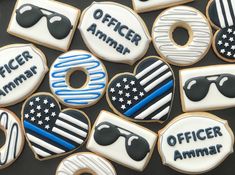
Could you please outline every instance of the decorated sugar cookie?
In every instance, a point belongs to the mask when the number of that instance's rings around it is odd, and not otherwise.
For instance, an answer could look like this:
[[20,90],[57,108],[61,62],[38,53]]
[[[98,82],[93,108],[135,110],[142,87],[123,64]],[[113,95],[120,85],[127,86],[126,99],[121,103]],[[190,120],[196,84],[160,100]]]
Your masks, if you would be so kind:
[[181,99],[183,111],[203,111],[219,109],[234,107],[235,105],[235,92],[234,88],[235,78],[235,65],[231,64],[232,65],[217,65],[201,67],[186,69],[181,70],[179,74],[180,78],[180,87]]
[[35,1],[29,0],[17,0],[7,31],[11,34],[24,39],[55,49],[64,51],[68,50],[77,26],[78,21],[80,14],[80,10],[76,8],[63,3],[57,1],[49,0],[45,3],[45,0],[39,0]]
[[133,6],[135,10],[136,11],[142,13],[140,12],[145,12],[161,9],[168,7],[182,4],[194,1],[195,0],[132,0]]
[[88,149],[96,153],[114,161],[125,166],[138,171],[143,171],[147,165],[151,157],[157,139],[157,135],[153,132],[141,126],[128,121],[121,118],[109,112],[105,111],[101,111],[94,125],[89,138],[87,145],[87,149]]
[[29,144],[37,159],[42,160],[48,159],[68,153],[80,147],[87,139],[90,128],[90,122],[86,114],[78,110],[70,109],[65,109],[61,111],[59,103],[55,100],[53,96],[48,93],[37,93],[27,99],[23,105],[22,110],[22,123],[25,131],[25,135]]
[[109,162],[105,159],[99,156],[89,152],[80,152],[82,153],[77,153],[70,156],[61,161],[61,162],[57,169],[56,174],[57,175],[76,175],[86,173],[93,175],[116,175],[116,172],[114,168],[111,164],[110,162]]
[[112,2],[93,2],[89,7],[84,10],[81,17],[81,21],[79,27],[82,37],[86,44],[89,49],[96,55],[100,58],[108,61],[120,63],[133,64],[139,59],[143,57],[147,51],[150,41],[151,41],[148,30],[141,17],[137,14],[130,8],[120,4]]
[[230,62],[235,62],[235,10],[235,1],[233,0],[210,0],[207,6],[207,15],[212,25],[217,31],[214,36],[213,43],[213,48],[218,57],[219,57],[224,60]]
[[158,57],[150,56],[141,61],[135,68],[134,74],[128,73],[124,73],[116,75],[110,82],[108,86],[106,94],[107,100],[112,109],[118,114],[127,118],[128,119],[141,122],[164,122],[168,117],[170,112],[173,99],[174,95],[174,74],[170,66],[165,62]]
[[3,107],[13,105],[24,100],[27,97],[33,93],[37,88],[39,86],[48,70],[47,66],[47,62],[45,56],[39,49],[34,46],[30,44],[13,44],[0,48],[0,83],[1,81],[0,90],[0,106]]
[[158,148],[164,165],[166,165],[180,172],[188,174],[199,174],[204,173],[213,169],[219,165],[225,158],[233,152],[234,138],[233,132],[226,121],[219,118],[213,115],[208,113],[189,113],[183,114],[177,117],[161,130],[159,132]]
[[2,130],[5,134],[5,142],[3,146],[1,147],[0,148],[0,170],[9,166],[18,158],[21,153],[23,149],[24,143],[24,136],[20,121],[16,115],[12,112],[6,109],[1,108],[0,111],[0,130]]
[[[98,102],[103,95],[105,91],[106,85],[108,80],[108,76],[105,67],[101,61],[89,52],[81,50],[73,50],[59,56],[52,65],[49,73],[50,85],[51,90],[61,103],[67,106],[78,108],[82,108],[87,107],[93,105]],[[69,81],[70,75],[77,70],[81,70],[85,72],[87,76],[87,81],[82,87],[77,89],[70,86]]]
[[[194,64],[202,59],[206,54],[209,50],[211,44],[212,38],[212,31],[209,23],[206,18],[201,12],[194,8],[186,6],[178,6],[176,7],[170,8],[164,11],[158,16],[153,25],[152,33],[153,43],[159,55],[171,64],[179,66],[188,66]],[[174,31],[177,27],[181,27],[187,30],[189,35],[188,42],[184,45],[178,45],[174,40],[172,35]]]

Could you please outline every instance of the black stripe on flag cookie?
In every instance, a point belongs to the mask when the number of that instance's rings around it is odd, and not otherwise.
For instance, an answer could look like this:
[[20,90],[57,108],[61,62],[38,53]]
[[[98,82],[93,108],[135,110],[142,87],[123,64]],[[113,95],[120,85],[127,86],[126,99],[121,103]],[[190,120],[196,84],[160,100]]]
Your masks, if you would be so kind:
[[125,74],[121,74],[113,78],[110,83],[107,92],[108,100],[111,105],[116,112],[131,119],[141,121],[158,121],[162,122],[166,120],[169,114],[173,97],[174,87],[174,76],[170,66],[160,59],[156,57],[150,57],[143,60],[137,67],[135,71],[135,75],[130,74],[126,73]]
[[86,140],[89,130],[89,121],[85,114],[77,110],[72,110],[68,109],[60,112],[60,107],[58,103],[52,96],[48,95],[35,95],[28,99],[25,104],[23,110],[23,122],[25,130],[26,136],[32,147],[32,149],[39,159],[43,159],[46,158],[71,151],[79,147]]

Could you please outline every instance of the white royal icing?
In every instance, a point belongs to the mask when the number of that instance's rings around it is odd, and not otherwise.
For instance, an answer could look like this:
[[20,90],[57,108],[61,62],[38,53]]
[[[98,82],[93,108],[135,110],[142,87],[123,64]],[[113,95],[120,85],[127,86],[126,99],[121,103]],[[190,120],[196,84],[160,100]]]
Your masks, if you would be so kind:
[[[156,20],[153,26],[152,34],[153,40],[154,45],[158,53],[164,58],[172,64],[176,65],[185,66],[194,64],[198,61],[206,54],[209,49],[211,43],[212,33],[210,25],[203,14],[194,8],[185,6],[178,6],[169,9],[161,13]],[[188,43],[184,46],[180,46],[175,43],[172,39],[172,30],[176,27],[185,26],[189,27],[188,31],[190,36]]]
[[93,2],[91,6],[84,10],[79,27],[80,31],[82,35],[83,39],[92,52],[101,58],[108,61],[122,63],[133,64],[145,54],[149,46],[150,40],[149,33],[142,19],[134,11],[127,7],[117,3],[105,2]]
[[116,175],[116,172],[113,166],[105,159],[99,156],[92,153],[76,153],[78,154],[74,154],[68,157],[63,160],[62,161],[58,167],[56,173],[56,175],[76,175],[76,174],[81,172],[88,173],[93,173],[97,175]]
[[146,12],[154,10],[161,9],[167,7],[173,6],[177,4],[177,5],[193,1],[195,0],[132,0],[134,8],[137,12]]
[[[186,95],[184,90],[183,89],[184,86],[186,81],[192,78],[203,76],[211,76],[212,80],[216,80],[220,74],[230,74],[234,76],[235,76],[235,67],[234,63],[229,65],[219,65],[200,67],[188,69],[184,69],[180,71],[180,84],[181,100],[184,112],[193,111],[203,111],[219,109],[234,107],[235,105],[235,98],[229,98],[225,96],[219,91],[217,87],[214,83],[210,83],[209,87],[209,91],[203,99],[199,101],[193,101],[189,99]],[[233,89],[233,86],[229,87]],[[220,83],[224,83],[226,82],[222,82]],[[206,88],[208,87],[203,87]]]
[[[67,4],[62,3],[52,0],[47,0],[45,4],[45,0],[39,0],[35,1],[29,0],[18,0],[15,6],[15,8],[13,12],[11,20],[8,27],[8,33],[33,42],[52,48],[59,50],[66,51],[69,47],[74,34],[74,32],[77,26],[78,21],[80,14],[80,10]],[[46,9],[47,10],[42,10],[43,14],[51,15],[52,13],[47,11],[52,11],[60,14],[65,16],[69,19],[72,26],[70,32],[65,38],[61,39],[57,39],[51,35],[47,26],[51,23],[55,21],[60,20],[60,18],[56,17],[50,19],[50,22],[48,22],[46,17],[45,16],[40,19],[36,24],[30,27],[26,28],[23,27],[18,24],[16,20],[16,10],[20,8],[20,7],[25,4],[32,4],[38,7]]]
[[0,127],[5,133],[5,138],[6,136],[5,143],[1,148],[0,151],[0,169],[4,168],[14,162],[18,157],[20,155],[23,148],[24,142],[24,137],[20,122],[13,113],[9,111],[4,109],[0,109]]
[[41,82],[48,70],[47,66],[46,59],[43,53],[31,44],[16,44],[12,45],[6,46],[0,49],[0,58],[5,58],[0,60],[0,83],[1,81],[0,90],[0,106],[6,106],[10,105],[15,104],[23,100],[32,93],[34,92]]
[[178,171],[189,174],[198,174],[206,172],[214,168],[220,164],[227,156],[233,152],[234,137],[232,131],[229,127],[226,121],[219,118],[211,114],[207,113],[186,113],[176,118],[171,122],[164,128],[159,132],[159,151],[162,158],[163,163],[173,168]]
[[[97,102],[102,96],[105,90],[106,85],[108,80],[106,70],[102,62],[97,58],[88,52],[84,51],[73,50],[63,54],[57,58],[51,67],[50,74],[50,86],[52,91],[58,98],[62,103],[69,106],[78,107],[84,107],[89,106]],[[82,88],[76,89],[73,88],[68,85],[68,81],[66,80],[68,77],[68,72],[74,68],[85,70],[87,74],[87,82]]]
[[[153,132],[149,130],[131,122],[122,119],[114,114],[111,113],[106,111],[101,111],[94,125],[94,127],[91,132],[89,139],[87,143],[87,149],[92,151],[107,158],[132,169],[139,171],[143,171],[144,169],[147,165],[151,157],[157,139],[157,135]],[[100,124],[104,122],[108,122],[118,127],[123,128],[118,130],[124,135],[128,135],[131,133],[130,132],[142,137],[146,140],[149,146],[149,150],[150,150],[147,154],[142,160],[138,161],[133,160],[128,154],[126,148],[126,142],[128,142],[128,145],[131,145],[131,141],[136,139],[132,135],[132,139],[126,139],[122,137],[120,137],[113,143],[109,145],[103,146],[98,144],[94,138],[95,128]],[[141,151],[143,150],[138,150]]]

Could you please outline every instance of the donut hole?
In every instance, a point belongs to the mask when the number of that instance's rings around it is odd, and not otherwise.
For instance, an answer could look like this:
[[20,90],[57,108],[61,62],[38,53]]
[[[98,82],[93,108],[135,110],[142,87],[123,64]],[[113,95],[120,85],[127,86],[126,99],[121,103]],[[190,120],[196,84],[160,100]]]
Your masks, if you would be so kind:
[[177,23],[177,24],[172,26],[171,35],[173,36],[171,37],[173,41],[176,45],[184,47],[185,46],[186,46],[191,42],[192,38],[190,30],[190,26],[186,25],[188,24]]
[[73,68],[75,69],[70,69],[72,70],[68,71],[68,85],[72,88],[77,89],[81,88],[87,83],[88,79],[87,72],[86,73],[85,69],[79,68]]
[[98,174],[89,169],[85,168],[83,169],[82,169],[75,173],[75,175],[95,175]]
[[0,128],[0,148],[5,144],[6,138],[5,132]]

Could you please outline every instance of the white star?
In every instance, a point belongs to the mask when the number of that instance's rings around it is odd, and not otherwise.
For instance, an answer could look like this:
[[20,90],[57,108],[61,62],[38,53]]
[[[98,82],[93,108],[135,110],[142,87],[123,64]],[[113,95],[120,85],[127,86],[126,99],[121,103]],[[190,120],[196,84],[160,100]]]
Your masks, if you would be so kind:
[[40,97],[38,97],[34,100],[38,102],[40,101]]
[[46,129],[48,130],[50,127],[49,125],[46,125],[45,128]]
[[48,102],[48,100],[46,99],[42,102],[45,104],[49,103]]
[[137,101],[139,99],[138,96],[135,96],[134,99],[135,100]]
[[31,106],[35,105],[34,104],[33,101],[30,101],[29,104]]
[[130,93],[126,93],[125,96],[129,98],[130,97]]
[[227,56],[231,56],[232,55],[230,51],[229,53],[228,51]]
[[49,109],[45,109],[44,112],[45,113],[47,114],[49,111]]
[[111,93],[114,93],[115,91],[114,87],[113,89],[112,87],[110,90]]
[[124,89],[125,88],[127,90],[130,88],[129,85],[125,85]]
[[225,35],[222,35],[222,38],[225,39],[227,38],[227,35],[223,34]]
[[44,123],[42,121],[38,121],[38,124],[41,125]]
[[122,86],[120,85],[122,84],[118,83],[117,82],[116,87],[120,88]]
[[230,48],[233,50],[235,50],[235,45],[234,45]]
[[121,95],[123,94],[123,91],[121,90],[119,90],[118,94]]
[[218,42],[218,45],[222,45],[223,43],[220,39]]
[[137,89],[135,88],[132,89],[133,92],[137,92]]
[[56,114],[57,113],[53,112],[51,114],[52,117],[56,116]]
[[35,112],[34,108],[33,110],[32,108],[30,111],[31,114],[34,114]]
[[127,103],[129,105],[133,104],[132,103],[131,100],[128,100]]
[[37,113],[37,117],[41,118],[39,117],[41,117],[41,113]]
[[131,85],[135,85],[135,81],[132,80],[130,83]]
[[123,105],[122,104],[121,109],[125,110],[123,109],[126,109],[126,107],[127,106]]
[[54,108],[55,106],[54,102],[53,104],[52,102],[50,105],[51,108]]
[[45,117],[45,120],[48,121],[51,119],[49,117]]
[[119,102],[123,103],[122,102],[124,101],[123,98],[119,98]]
[[230,46],[228,45],[230,44],[226,42],[224,45],[226,47]]
[[232,33],[232,29],[230,27],[227,31],[228,33]]
[[29,119],[27,118],[29,118],[29,114],[25,114],[25,118]]
[[233,42],[234,40],[233,36],[232,38],[231,36],[229,39],[230,42]]
[[112,101],[116,101],[116,97],[114,95],[112,98]]
[[141,97],[145,95],[143,94],[145,93],[141,92],[139,94]]
[[123,82],[127,82],[127,78],[123,78]]
[[39,104],[37,107],[37,110],[41,110],[41,106]]
[[31,121],[35,121],[35,118],[33,117],[31,117]]
[[225,53],[225,49],[221,49],[220,51],[222,54]]

